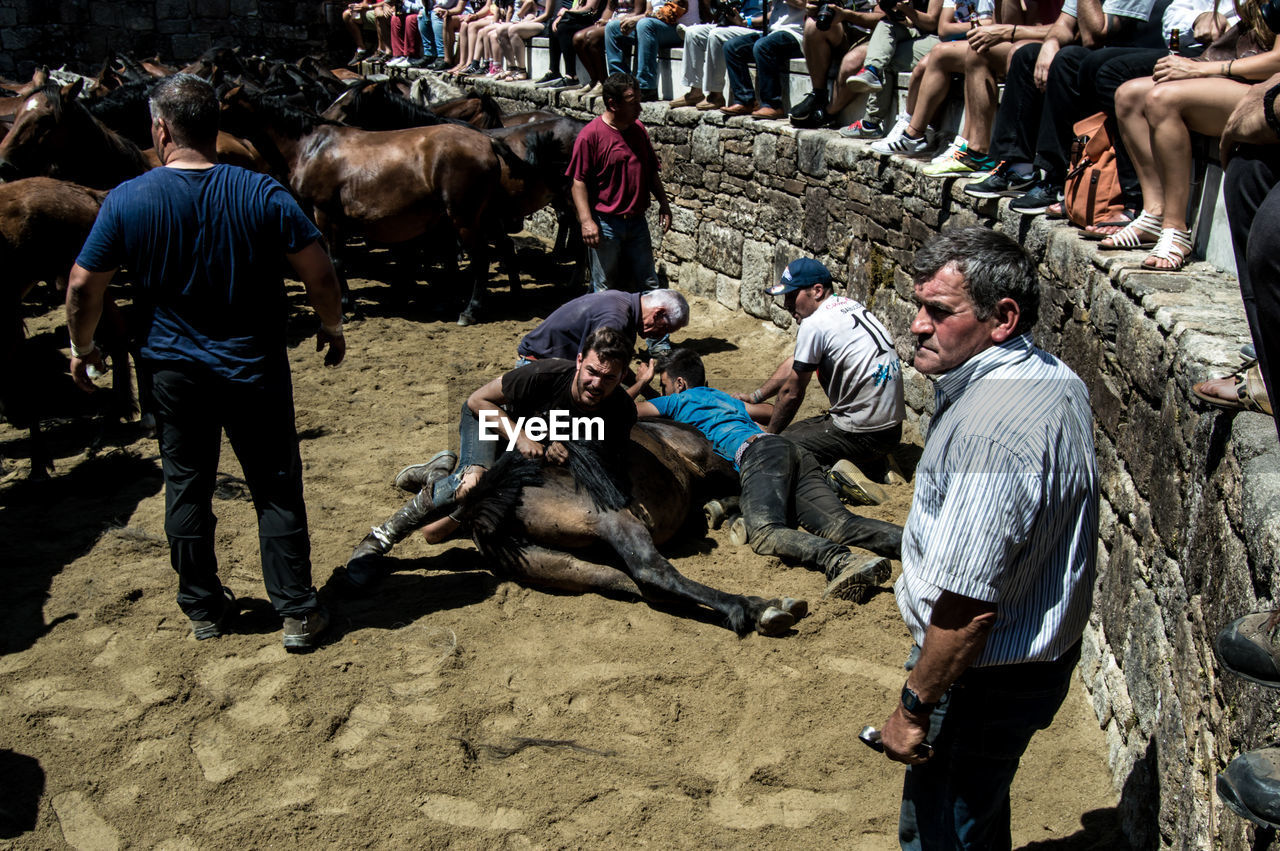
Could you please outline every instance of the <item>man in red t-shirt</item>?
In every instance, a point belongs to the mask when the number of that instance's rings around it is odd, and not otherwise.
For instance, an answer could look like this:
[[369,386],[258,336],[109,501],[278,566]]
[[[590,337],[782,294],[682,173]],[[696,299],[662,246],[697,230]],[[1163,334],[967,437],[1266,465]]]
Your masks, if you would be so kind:
[[[603,84],[604,113],[587,124],[576,140],[567,173],[572,180],[572,194],[586,245],[591,257],[593,290],[602,291],[608,289],[650,290],[659,288],[648,225],[645,218],[651,191],[659,203],[659,223],[664,233],[671,228],[671,209],[660,178],[656,154],[643,124],[638,121],[641,105],[638,82],[629,74],[613,74]],[[649,342],[650,353],[661,354],[671,349],[666,336]]]

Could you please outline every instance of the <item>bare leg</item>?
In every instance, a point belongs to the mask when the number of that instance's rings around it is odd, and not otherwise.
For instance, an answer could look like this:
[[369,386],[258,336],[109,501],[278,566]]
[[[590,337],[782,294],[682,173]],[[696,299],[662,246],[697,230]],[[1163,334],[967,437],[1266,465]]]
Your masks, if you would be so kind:
[[916,70],[913,70],[911,89],[908,96],[907,109],[912,118],[907,132],[913,137],[918,137],[925,131],[949,92],[952,74],[964,72],[967,53],[971,52],[966,41],[940,43],[932,49],[926,59],[917,65],[917,70],[923,67],[917,84]]
[[[842,26],[833,26],[825,31],[818,29],[814,18],[806,17],[804,25],[803,51],[813,91],[825,91],[827,87],[827,77],[833,52],[839,49],[844,36]],[[837,87],[842,84],[843,76],[837,80]]]
[[1160,173],[1156,166],[1151,145],[1151,128],[1147,121],[1145,113],[1145,101],[1155,84],[1151,77],[1129,80],[1117,90],[1115,97],[1117,119],[1124,143],[1129,153],[1140,183],[1143,200],[1143,209],[1157,217],[1163,217],[1164,195]]
[[843,110],[854,99],[855,95],[844,82],[846,78],[855,74],[862,68],[866,54],[867,46],[865,42],[848,51],[842,60],[838,71],[834,88],[834,93],[826,108],[827,114],[834,116]]
[[365,45],[363,35],[356,13],[347,8],[342,14],[343,23],[353,40],[357,50],[365,50]]
[[606,72],[603,48],[604,36],[604,23],[599,22],[576,33],[574,37],[574,47],[580,63],[589,75],[589,81],[593,84],[601,82],[606,78]]
[[1004,78],[1013,49],[1029,42],[1018,42],[1017,45],[1000,44],[981,54],[971,50],[966,52],[964,65],[965,121],[962,134],[970,151],[980,154],[989,152],[992,127],[998,104],[997,76]]

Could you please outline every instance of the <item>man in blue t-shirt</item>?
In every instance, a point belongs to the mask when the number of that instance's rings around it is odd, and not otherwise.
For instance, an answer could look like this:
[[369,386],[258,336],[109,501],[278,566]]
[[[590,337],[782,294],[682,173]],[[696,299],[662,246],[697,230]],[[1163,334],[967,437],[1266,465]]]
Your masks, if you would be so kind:
[[[900,556],[901,526],[849,513],[828,486],[815,458],[783,436],[766,433],[754,420],[746,404],[721,390],[705,386],[705,369],[697,352],[679,348],[662,362],[660,382],[664,395],[649,401],[636,398],[637,413],[640,418],[663,416],[695,427],[711,442],[717,454],[733,463],[740,472],[742,513],[749,543],[757,554],[773,555],[824,571],[830,582],[824,595],[862,601],[872,586],[888,580],[891,568],[887,558],[861,559],[846,547],[857,546],[894,559]],[[658,367],[653,360],[639,370],[635,393],[650,381]]]
[[324,364],[336,367],[345,354],[338,281],[317,230],[281,185],[269,177],[215,162],[219,104],[208,82],[184,73],[160,81],[150,95],[153,140],[163,166],[119,186],[109,194],[71,273],[66,301],[74,380],[85,390],[94,389],[86,370],[103,362],[92,339],[110,280],[121,266],[127,266],[138,284],[138,303],[148,314],[139,368],[150,373],[165,484],[167,533],[172,565],[179,577],[178,604],[190,619],[196,640],[229,633],[239,606],[217,576],[212,498],[223,429],[241,464],[257,512],[263,575],[270,600],[284,620],[284,646],[291,650],[309,649],[329,622],[311,582],[310,550],[285,335],[287,302],[278,268],[285,257],[303,283],[321,322],[316,351],[329,347]]

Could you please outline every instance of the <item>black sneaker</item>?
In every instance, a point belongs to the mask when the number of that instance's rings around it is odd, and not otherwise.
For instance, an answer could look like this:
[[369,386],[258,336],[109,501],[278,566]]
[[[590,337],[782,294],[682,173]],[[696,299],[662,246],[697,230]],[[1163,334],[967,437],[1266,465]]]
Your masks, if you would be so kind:
[[549,87],[558,83],[562,78],[558,72],[553,71],[549,71],[537,80],[534,85],[539,88]]
[[1010,202],[1010,209],[1025,215],[1033,215],[1045,213],[1049,207],[1060,200],[1058,189],[1053,184],[1046,182],[1038,182],[1023,195]]
[[287,652],[294,652],[304,651],[314,648],[319,636],[329,626],[329,619],[326,611],[321,608],[308,613],[300,617],[285,617],[283,628],[283,644]]
[[428,66],[428,70],[433,71],[443,71],[448,69],[452,65],[445,59],[441,58],[437,59]]
[[963,188],[965,193],[977,198],[994,198],[1018,195],[1033,187],[1038,181],[1038,173],[1034,172],[1026,177],[1022,177],[1011,171],[1009,164],[1002,160],[983,180],[970,183]]
[[801,125],[796,122],[807,121],[822,115],[823,110],[827,103],[827,95],[825,91],[811,91],[791,110],[790,115],[793,124]]

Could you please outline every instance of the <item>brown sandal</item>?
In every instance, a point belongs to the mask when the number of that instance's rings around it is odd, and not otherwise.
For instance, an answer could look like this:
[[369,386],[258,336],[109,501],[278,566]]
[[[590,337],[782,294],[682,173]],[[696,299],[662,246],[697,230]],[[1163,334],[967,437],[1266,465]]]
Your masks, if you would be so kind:
[[[1192,387],[1193,394],[1200,400],[1210,405],[1232,411],[1249,411],[1274,416],[1272,406],[1259,368],[1256,363],[1231,375],[1198,383]],[[1208,384],[1235,377],[1236,380],[1232,389],[1235,396],[1233,400],[1208,392]]]

